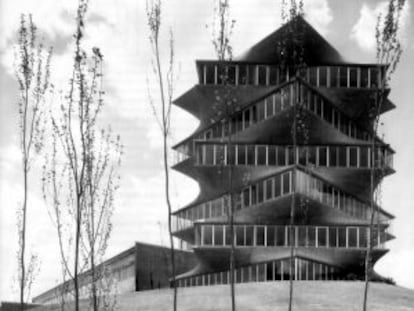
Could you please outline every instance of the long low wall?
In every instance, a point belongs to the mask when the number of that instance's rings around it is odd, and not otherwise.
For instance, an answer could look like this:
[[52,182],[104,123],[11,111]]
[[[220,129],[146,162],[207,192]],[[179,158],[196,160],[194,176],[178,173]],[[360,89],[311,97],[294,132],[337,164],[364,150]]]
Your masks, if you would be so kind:
[[[107,260],[100,264],[98,268],[104,267],[105,273],[105,286],[110,286],[112,291],[118,294],[122,294],[136,291],[156,289],[170,286],[169,278],[171,277],[170,260],[171,256],[170,249],[166,247],[141,243],[137,242],[134,246]],[[63,297],[66,301],[73,300],[73,282],[67,281],[33,298],[33,302],[37,304],[57,304],[61,302]],[[178,275],[193,268],[196,263],[193,253],[189,251],[175,250],[175,258]],[[81,298],[87,298],[90,292],[91,276],[91,271],[87,271],[79,275],[80,291]]]

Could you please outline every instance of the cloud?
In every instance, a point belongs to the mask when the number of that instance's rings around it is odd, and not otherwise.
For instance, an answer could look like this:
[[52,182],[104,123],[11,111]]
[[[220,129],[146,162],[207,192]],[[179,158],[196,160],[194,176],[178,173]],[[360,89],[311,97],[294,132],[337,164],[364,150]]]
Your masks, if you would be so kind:
[[305,17],[315,28],[321,35],[326,35],[329,31],[329,26],[333,19],[332,11],[329,5],[327,0],[312,0],[310,1],[304,1],[304,5]]
[[375,269],[378,272],[383,276],[388,277],[392,277],[396,281],[398,285],[410,288],[414,288],[414,268],[412,264],[414,257],[414,250],[410,249],[405,249],[407,250],[392,251],[385,256],[376,264]]
[[[383,1],[376,4],[373,8],[366,3],[364,3],[361,8],[359,18],[355,25],[353,26],[350,37],[353,40],[365,51],[370,52],[374,52],[376,48],[375,29],[377,24],[378,16],[381,14],[383,17],[386,13],[387,9],[387,1]],[[401,20],[400,36],[404,44],[407,39],[407,27],[409,20],[410,3],[406,2],[405,6],[402,13]]]

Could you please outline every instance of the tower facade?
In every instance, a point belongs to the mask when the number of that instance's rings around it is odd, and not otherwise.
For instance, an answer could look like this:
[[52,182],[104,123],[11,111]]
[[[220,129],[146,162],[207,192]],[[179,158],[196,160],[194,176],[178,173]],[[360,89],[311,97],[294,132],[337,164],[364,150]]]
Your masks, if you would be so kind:
[[[364,274],[364,258],[371,238],[373,244],[372,259],[374,263],[387,252],[384,243],[393,238],[388,232],[389,223],[393,216],[378,206],[371,209],[371,177],[375,188],[383,177],[393,172],[392,161],[393,150],[377,136],[372,144],[374,110],[379,83],[386,67],[375,64],[359,64],[346,62],[337,51],[302,18],[298,17],[271,34],[234,61],[196,61],[199,83],[175,101],[176,105],[189,112],[199,119],[200,125],[193,134],[175,146],[180,158],[174,169],[198,181],[201,192],[194,201],[174,213],[174,235],[190,244],[199,263],[191,270],[177,277],[180,287],[229,283],[229,264],[231,247],[230,214],[234,222],[235,268],[236,282],[288,280],[291,272],[293,280],[324,280],[362,278]],[[300,69],[282,59],[281,46],[293,47],[297,42],[287,35],[292,24],[302,30],[301,59],[303,65]],[[395,106],[388,100],[384,100],[378,112],[384,113]],[[369,231],[372,212],[374,216],[374,229]],[[233,213],[229,209],[230,194],[232,199]]]

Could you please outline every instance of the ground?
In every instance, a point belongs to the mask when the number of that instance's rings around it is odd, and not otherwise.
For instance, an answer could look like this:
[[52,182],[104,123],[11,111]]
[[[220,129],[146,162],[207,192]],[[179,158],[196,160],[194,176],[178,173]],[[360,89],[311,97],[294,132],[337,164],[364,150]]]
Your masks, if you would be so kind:
[[[362,310],[363,290],[364,286],[363,282],[350,282],[327,281],[321,282],[299,281],[294,283],[294,311],[344,311]],[[288,300],[289,282],[257,283],[236,284],[236,303],[237,311],[250,311],[257,310],[270,311],[287,310]],[[230,310],[229,285],[218,285],[209,287],[180,288],[178,294],[178,311],[184,311],[195,310],[199,311]],[[376,283],[370,283],[369,306],[368,311],[414,311],[414,291],[401,287]],[[145,291],[119,296],[116,311],[147,310],[156,311],[171,310],[172,290],[165,289],[161,290]],[[51,307],[45,308],[35,308],[35,311],[54,311],[59,309]]]

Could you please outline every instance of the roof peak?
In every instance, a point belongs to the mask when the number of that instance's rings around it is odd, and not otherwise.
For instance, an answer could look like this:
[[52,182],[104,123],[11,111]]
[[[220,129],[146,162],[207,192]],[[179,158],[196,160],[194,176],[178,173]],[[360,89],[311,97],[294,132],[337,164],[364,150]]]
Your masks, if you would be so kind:
[[[297,54],[298,49],[301,49],[303,61],[308,65],[315,65],[323,63],[344,63],[343,58],[337,50],[309,24],[302,15],[298,15],[284,24],[279,28],[254,45],[243,54],[234,60],[239,61],[269,63],[280,63],[290,58],[294,58],[293,54]],[[286,56],[282,56],[284,50]]]

